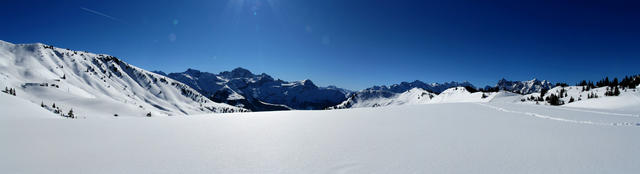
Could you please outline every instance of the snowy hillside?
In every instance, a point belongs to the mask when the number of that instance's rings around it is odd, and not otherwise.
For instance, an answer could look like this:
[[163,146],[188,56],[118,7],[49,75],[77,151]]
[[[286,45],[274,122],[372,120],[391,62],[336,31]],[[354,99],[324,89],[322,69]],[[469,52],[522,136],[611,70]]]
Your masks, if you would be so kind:
[[640,92],[637,88],[631,89],[621,89],[619,96],[608,96],[606,91],[612,91],[612,87],[604,87],[594,88],[587,90],[585,86],[565,86],[567,87],[558,86],[551,89],[540,99],[540,93],[534,93],[522,96],[521,98],[521,102],[530,104],[535,103],[549,104],[548,100],[552,95],[558,97],[558,105],[565,107],[592,109],[635,111],[640,114]]
[[55,102],[56,107],[64,113],[72,109],[79,116],[112,116],[116,114],[124,116],[145,116],[150,113],[150,115],[179,115],[198,114],[216,112],[236,112],[245,110],[233,106],[213,102],[186,85],[126,63],[117,58],[112,56],[58,48],[42,44],[16,44],[0,41],[0,88],[8,88],[15,89],[17,97],[26,99],[37,105],[43,104],[51,108]]
[[369,89],[357,92],[353,94],[344,102],[336,106],[327,109],[339,109],[354,108],[369,107],[392,106],[403,105],[422,104],[445,103],[474,102],[487,102],[492,100],[495,95],[502,95],[509,92],[477,92],[471,93],[464,87],[454,87],[443,91],[439,94],[432,93],[420,88],[414,88],[408,91],[401,93],[395,93],[383,90],[375,90]]
[[[640,117],[620,115],[618,110],[603,112],[550,106],[491,101],[486,103],[453,103],[320,111],[293,111],[238,113],[181,117],[128,118],[124,117],[93,118],[72,120],[44,118],[49,113],[18,103],[18,107],[2,108],[4,113],[21,114],[10,119],[7,114],[2,114],[0,118],[0,155],[0,173],[254,173],[492,173],[574,173],[578,174],[603,173],[637,173],[640,169],[640,139],[636,138],[640,132]],[[13,96],[0,93],[0,105],[14,104]],[[495,101],[510,101],[512,96],[501,96]]]
[[458,87],[476,88],[468,82],[456,82],[434,83],[428,84],[417,80],[413,82],[402,82],[398,84],[394,84],[388,87],[386,86],[376,86],[355,92],[351,92],[348,98],[338,105],[327,108],[328,109],[339,109],[365,107],[373,107],[408,104],[419,104],[430,103],[430,101],[434,96],[451,88]]
[[470,92],[466,89],[463,87],[453,87],[455,88],[450,88],[444,91],[433,98],[430,102],[431,103],[445,103],[468,102],[484,102],[488,101],[492,99],[491,95],[493,95],[496,93],[492,93],[474,92],[475,93]]
[[171,73],[166,76],[184,83],[199,91],[199,92],[217,102],[227,103],[236,106],[256,111],[290,110],[291,109],[321,109],[338,104],[346,99],[345,96],[348,91],[334,86],[324,88],[316,86],[311,80],[306,80],[291,82],[284,81],[279,79],[277,80],[266,74],[253,74],[248,70],[241,68],[237,68],[231,71],[227,71],[216,74],[190,69],[181,73]]
[[420,88],[414,88],[410,90],[402,93],[395,93],[383,90],[377,90],[369,89],[361,91],[354,93],[346,100],[339,105],[328,108],[329,109],[340,109],[353,108],[370,107],[391,106],[395,105],[416,104],[422,104],[427,103],[436,95],[432,93],[427,91]]

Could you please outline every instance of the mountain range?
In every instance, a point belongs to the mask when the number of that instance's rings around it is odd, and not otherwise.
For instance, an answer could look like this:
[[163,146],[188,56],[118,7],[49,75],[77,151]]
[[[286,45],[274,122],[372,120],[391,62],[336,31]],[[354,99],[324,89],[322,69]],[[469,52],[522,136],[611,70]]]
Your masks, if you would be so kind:
[[468,100],[460,95],[470,94],[479,99],[490,98],[494,93],[474,93],[478,90],[488,92],[507,91],[524,95],[551,89],[555,86],[546,80],[512,81],[500,79],[495,86],[479,89],[467,82],[426,83],[418,80],[411,82],[403,82],[387,86],[374,86],[358,91],[352,91],[334,86],[320,87],[308,79],[297,81],[286,81],[274,78],[266,73],[255,74],[243,67],[217,73],[213,73],[190,69],[183,72],[167,73],[160,71],[148,71],[129,64],[114,56],[69,50],[38,43],[34,44],[16,44],[0,41],[0,85],[14,89],[23,97],[35,103],[45,105],[58,104],[52,110],[68,110],[75,108],[81,113],[95,110],[104,115],[126,114],[131,115],[184,115],[214,112],[235,112],[258,111],[335,109],[357,107],[370,107],[416,103],[446,102],[458,96],[456,100]]
[[243,68],[237,68],[230,71],[225,71],[217,74],[190,69],[179,73],[169,73],[166,76],[186,84],[216,102],[224,103],[256,111],[289,110],[293,109],[304,110],[313,110],[322,109],[336,105],[345,100],[348,90],[335,87],[318,87],[309,79],[298,81],[284,81],[279,79],[275,79],[265,73],[259,74],[254,74],[248,70]]

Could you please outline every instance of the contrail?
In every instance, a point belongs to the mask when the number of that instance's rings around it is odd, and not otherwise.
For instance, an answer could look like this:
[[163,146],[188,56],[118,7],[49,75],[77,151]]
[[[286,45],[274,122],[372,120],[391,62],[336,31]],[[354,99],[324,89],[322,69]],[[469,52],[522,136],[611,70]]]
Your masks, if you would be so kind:
[[100,12],[90,9],[84,7],[80,7],[80,9],[81,9],[88,12],[104,17],[105,17],[112,20],[119,22],[124,23],[123,21],[116,18]]

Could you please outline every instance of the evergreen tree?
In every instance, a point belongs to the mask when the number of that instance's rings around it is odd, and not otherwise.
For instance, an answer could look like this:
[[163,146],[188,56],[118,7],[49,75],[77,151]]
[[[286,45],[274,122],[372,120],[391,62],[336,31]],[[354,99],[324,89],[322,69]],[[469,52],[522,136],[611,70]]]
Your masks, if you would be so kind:
[[582,80],[578,85],[579,86],[586,86],[587,84],[586,80]]
[[151,112],[148,112],[146,115],[147,117],[151,117],[152,116]]
[[543,88],[542,90],[541,88],[541,95],[540,96],[542,97],[547,93],[548,89]]
[[67,115],[67,116],[71,118],[75,118],[75,116],[72,109],[70,109]]
[[556,106],[558,105],[562,105],[563,103],[559,98],[559,97],[554,94],[552,94],[547,98],[547,102],[552,105]]
[[41,107],[45,107],[44,103],[42,101],[41,103]]
[[571,103],[575,101],[573,97],[571,97],[569,101],[569,103]]

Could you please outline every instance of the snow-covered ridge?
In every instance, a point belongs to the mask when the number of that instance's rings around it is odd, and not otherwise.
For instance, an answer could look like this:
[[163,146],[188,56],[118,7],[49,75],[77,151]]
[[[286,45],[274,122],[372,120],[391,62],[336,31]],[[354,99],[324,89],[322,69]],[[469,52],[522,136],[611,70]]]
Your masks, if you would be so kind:
[[216,101],[256,111],[286,110],[295,109],[321,109],[338,104],[346,99],[346,90],[335,87],[318,87],[309,79],[289,82],[278,79],[276,80],[270,76],[264,73],[260,74],[254,74],[250,71],[243,68],[237,68],[231,71],[225,71],[217,74],[190,69],[180,73],[170,73],[166,76],[188,85],[197,90],[202,94]]
[[386,85],[380,86],[374,86],[365,90],[383,90],[392,92],[397,93],[402,93],[414,88],[420,88],[429,91],[433,93],[440,93],[450,88],[459,86],[464,87],[470,87],[475,88],[471,83],[467,82],[459,82],[451,81],[453,82],[435,83],[426,83],[418,80],[411,82],[402,82],[398,84],[394,84],[387,87]]
[[216,103],[201,95],[197,91],[182,83],[128,64],[113,56],[59,48],[39,43],[33,44],[13,44],[2,41],[0,45],[0,87],[16,88],[17,97],[24,98],[34,103],[50,105],[54,103],[63,110],[73,109],[79,115],[90,115],[112,116],[116,114],[124,116],[145,116],[148,112],[152,115],[183,115],[216,112],[237,112],[246,110],[225,104]]
[[344,109],[349,108],[372,107],[407,105],[423,104],[444,103],[476,102],[486,102],[491,101],[497,94],[506,93],[504,92],[479,92],[471,93],[464,87],[452,87],[438,94],[436,94],[420,88],[414,88],[402,93],[395,93],[384,90],[374,90],[370,89],[364,90],[354,93],[345,101],[338,105],[326,109]]
[[569,107],[599,109],[610,109],[640,112],[640,91],[635,88],[626,88],[608,87],[590,88],[586,86],[558,86],[551,89],[543,89],[539,92],[524,95],[517,92],[513,92],[505,90],[501,90],[497,92],[491,91],[477,91],[469,87],[453,87],[436,94],[420,88],[414,88],[402,93],[396,93],[386,90],[379,90],[367,89],[351,94],[349,98],[340,104],[326,109],[338,109],[368,107],[374,107],[419,104],[452,103],[461,103],[468,102],[483,103],[487,102],[531,104],[542,105],[561,105],[564,107]]
[[[541,90],[546,90],[554,87],[555,86],[548,81],[544,80],[540,81],[535,78],[531,80],[527,81],[509,81],[503,78],[503,79],[499,80],[495,87],[493,87],[499,90],[501,90],[508,91],[521,94],[530,94],[536,92],[541,92]],[[485,87],[486,90],[489,87]]]

